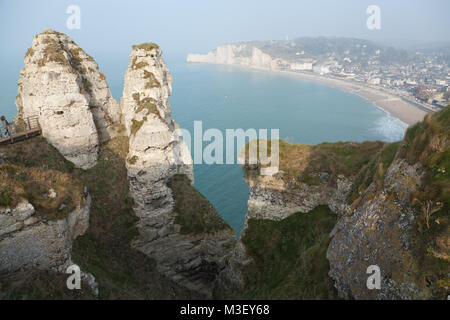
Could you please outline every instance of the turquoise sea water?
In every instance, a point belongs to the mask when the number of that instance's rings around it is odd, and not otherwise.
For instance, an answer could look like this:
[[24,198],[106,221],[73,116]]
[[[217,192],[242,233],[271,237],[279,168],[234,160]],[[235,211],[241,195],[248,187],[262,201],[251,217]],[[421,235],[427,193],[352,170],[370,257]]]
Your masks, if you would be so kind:
[[[198,64],[188,64],[180,59],[168,59],[167,63],[173,78],[173,93],[170,99],[174,120],[183,128],[193,133],[193,122],[201,119],[204,131],[209,128],[221,129],[225,137],[225,129],[280,129],[280,138],[291,142],[313,144],[324,142],[377,140],[390,141],[401,140],[407,125],[359,97],[333,88],[295,78],[291,76],[243,69],[235,67]],[[239,234],[243,226],[249,193],[248,188],[242,177],[242,171],[239,165],[194,165],[195,185],[212,203],[221,215]],[[4,72],[1,76],[0,101],[3,113],[10,118],[16,113],[14,101],[21,62],[13,62],[4,67]],[[128,62],[125,57],[119,61],[97,58],[101,69],[106,75],[114,97],[120,101],[123,85],[123,75]]]

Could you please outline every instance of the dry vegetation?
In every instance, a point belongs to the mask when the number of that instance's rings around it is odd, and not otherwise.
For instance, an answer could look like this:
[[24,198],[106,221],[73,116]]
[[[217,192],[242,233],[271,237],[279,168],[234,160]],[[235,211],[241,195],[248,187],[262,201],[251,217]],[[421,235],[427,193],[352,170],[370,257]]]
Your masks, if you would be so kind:
[[43,57],[37,62],[39,67],[43,67],[46,63],[50,62],[54,62],[63,66],[67,66],[67,67],[71,66],[68,59],[64,54],[65,51],[62,43],[50,37],[46,37],[41,41],[45,46],[43,53]]
[[[5,156],[5,164],[0,166],[0,206],[9,207],[14,207],[22,198],[27,200],[36,208],[36,215],[48,220],[55,220],[63,218],[81,204],[84,199],[82,196],[83,185],[80,179],[72,176],[69,172],[73,171],[73,166],[61,157],[56,149],[47,144],[42,138],[35,138],[33,144],[27,141],[6,146],[0,148],[0,150]],[[54,189],[57,195],[53,200],[48,195],[50,189]],[[56,166],[46,166],[41,164],[46,160]],[[37,143],[40,147],[36,148]]]
[[[313,185],[317,185],[321,183],[321,175],[325,173],[329,175],[328,183],[335,183],[337,176],[341,174],[347,177],[355,176],[376,154],[380,152],[386,144],[378,141],[374,142],[367,141],[362,143],[348,142],[324,143],[316,145],[294,144],[279,140],[279,151],[280,161],[279,168],[283,173],[282,178],[286,181],[304,182]],[[268,154],[270,157],[272,141],[268,140]],[[246,155],[248,160],[248,151],[249,143],[246,146]]]
[[149,65],[148,64],[148,63],[144,61],[142,61],[138,63],[136,63],[137,61],[137,57],[135,56],[132,61],[131,64],[131,68],[134,70],[143,68]]
[[133,50],[142,49],[149,51],[156,49],[159,49],[159,46],[157,44],[153,43],[149,42],[151,43],[143,43],[138,45],[134,45],[132,46]]
[[[24,170],[30,169],[47,172],[42,178],[57,175],[71,178],[74,185],[86,186],[92,198],[89,227],[86,233],[73,242],[72,260],[80,266],[82,270],[93,274],[99,285],[99,299],[187,299],[200,297],[178,286],[160,274],[156,269],[154,261],[145,255],[131,248],[130,243],[139,234],[136,225],[138,219],[133,212],[133,202],[129,195],[129,187],[125,159],[128,152],[128,137],[117,137],[101,146],[97,165],[89,170],[76,169],[42,138],[35,138],[0,148],[0,152],[6,155],[7,161]],[[36,274],[33,279],[25,278],[24,273],[10,278],[0,277],[1,286],[0,295],[5,294],[8,299],[67,299],[94,298],[87,292],[74,295],[64,286],[68,276],[38,271],[28,271],[27,274]],[[45,186],[46,181],[38,181]],[[37,214],[43,209],[37,208]]]
[[450,260],[450,106],[443,110],[426,117],[424,121],[409,128],[405,136],[404,142],[399,150],[398,157],[406,159],[411,164],[419,162],[425,170],[422,186],[411,195],[411,203],[420,214],[414,236],[414,244],[413,248],[415,256],[418,260],[421,273],[424,283],[430,283],[437,297],[446,296],[444,286],[438,285],[438,281],[449,284]]

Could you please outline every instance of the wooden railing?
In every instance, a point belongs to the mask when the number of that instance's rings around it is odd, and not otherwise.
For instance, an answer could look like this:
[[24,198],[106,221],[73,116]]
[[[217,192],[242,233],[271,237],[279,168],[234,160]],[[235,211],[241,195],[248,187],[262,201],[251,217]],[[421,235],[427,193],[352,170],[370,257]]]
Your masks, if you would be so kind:
[[42,133],[41,129],[38,116],[28,117],[29,118],[22,119],[17,122],[11,123],[8,126],[8,134],[5,135],[5,131],[2,127],[2,135],[0,138],[0,144],[4,144],[13,143],[33,137]]

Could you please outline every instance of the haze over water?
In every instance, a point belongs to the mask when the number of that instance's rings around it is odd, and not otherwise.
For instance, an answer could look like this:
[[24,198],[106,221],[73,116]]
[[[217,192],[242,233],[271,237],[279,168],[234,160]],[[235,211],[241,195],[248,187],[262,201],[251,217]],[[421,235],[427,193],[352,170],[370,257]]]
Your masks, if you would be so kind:
[[[167,63],[173,78],[173,93],[170,99],[174,119],[181,128],[188,129],[193,137],[194,121],[202,121],[204,131],[210,128],[222,130],[225,139],[225,129],[270,129],[280,129],[280,138],[296,143],[316,144],[321,142],[379,140],[386,141],[401,140],[407,125],[358,96],[319,84],[305,81],[291,76],[252,70],[247,70],[235,67],[197,64],[187,64],[181,59],[169,59]],[[194,165],[195,186],[215,207],[220,214],[235,230],[239,236],[243,227],[249,193],[247,185],[244,181],[240,165],[203,165]],[[14,103],[14,98],[17,93],[18,66],[12,64],[4,69],[10,81],[4,83],[0,90],[2,112],[10,119],[17,113]],[[123,88],[123,77],[128,61],[115,61],[98,58],[100,68],[107,76],[107,80],[115,98],[120,101]],[[210,143],[204,141],[203,148]]]

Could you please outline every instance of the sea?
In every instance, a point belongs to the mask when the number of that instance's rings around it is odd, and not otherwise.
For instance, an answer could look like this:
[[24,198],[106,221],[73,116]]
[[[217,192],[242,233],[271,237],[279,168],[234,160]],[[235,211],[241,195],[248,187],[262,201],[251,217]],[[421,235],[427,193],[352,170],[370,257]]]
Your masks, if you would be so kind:
[[[173,78],[173,91],[170,100],[173,117],[180,127],[187,130],[193,134],[194,121],[201,121],[203,132],[209,129],[218,129],[226,137],[225,130],[230,129],[268,129],[278,129],[280,138],[292,143],[317,144],[322,142],[379,140],[389,142],[401,140],[408,125],[360,97],[341,90],[287,75],[223,65],[195,64],[185,62],[182,57],[166,58],[166,62]],[[195,186],[213,205],[226,222],[234,228],[237,238],[243,229],[249,194],[249,189],[243,178],[241,167],[236,160],[235,164],[194,164]],[[11,119],[17,112],[14,102],[20,70],[23,66],[23,57],[10,59],[7,63],[3,63],[0,75],[0,103],[1,113]],[[113,95],[119,102],[122,95],[123,85],[123,75],[128,63],[128,57],[114,58],[104,56],[96,59],[105,74]],[[204,142],[203,147],[207,146],[209,142]]]

